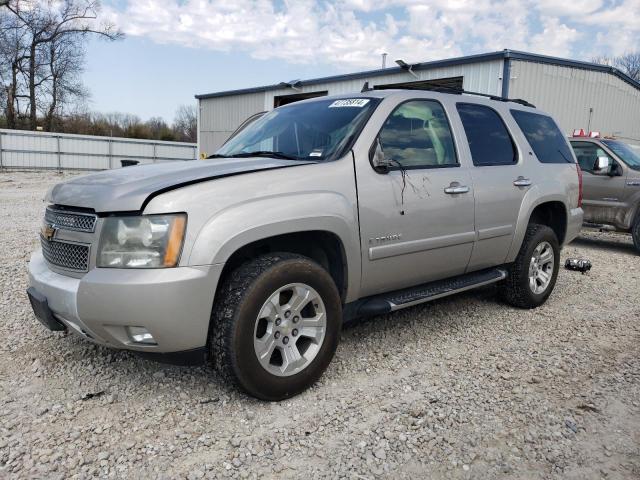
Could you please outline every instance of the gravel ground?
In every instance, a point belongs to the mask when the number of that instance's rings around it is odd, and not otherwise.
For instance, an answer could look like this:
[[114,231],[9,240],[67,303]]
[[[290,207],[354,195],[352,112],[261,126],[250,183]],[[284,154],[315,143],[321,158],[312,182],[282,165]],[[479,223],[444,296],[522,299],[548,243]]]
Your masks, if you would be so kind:
[[345,329],[335,360],[318,384],[300,396],[281,403],[265,403],[246,397],[221,382],[209,368],[177,368],[145,361],[128,354],[94,346],[74,336],[48,332],[32,316],[25,293],[29,253],[35,249],[44,206],[41,200],[47,188],[65,177],[52,173],[0,172],[0,254],[3,259],[0,284],[0,477],[83,478],[91,477],[176,478],[301,478],[518,478],[607,479],[640,478],[640,260],[627,237],[589,231],[567,248],[562,256],[587,256],[595,265],[587,276],[561,269],[555,292],[545,306],[533,311],[520,311],[498,303],[492,287],[362,322]]

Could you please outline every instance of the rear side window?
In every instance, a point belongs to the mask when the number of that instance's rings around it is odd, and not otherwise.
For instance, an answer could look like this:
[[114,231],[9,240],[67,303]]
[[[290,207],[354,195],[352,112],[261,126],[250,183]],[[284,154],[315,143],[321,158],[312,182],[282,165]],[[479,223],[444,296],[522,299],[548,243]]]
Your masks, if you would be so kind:
[[574,163],[570,148],[565,138],[551,117],[544,115],[518,110],[511,110],[512,115],[534,151],[539,161],[543,163]]
[[496,111],[486,106],[475,104],[458,103],[457,107],[468,141],[474,166],[509,165],[517,163],[517,155],[514,143],[502,119]]

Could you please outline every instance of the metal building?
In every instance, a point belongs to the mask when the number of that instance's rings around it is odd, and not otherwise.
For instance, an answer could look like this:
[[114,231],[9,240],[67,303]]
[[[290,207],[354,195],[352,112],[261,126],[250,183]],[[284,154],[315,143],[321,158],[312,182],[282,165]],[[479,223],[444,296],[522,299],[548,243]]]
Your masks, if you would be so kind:
[[244,120],[253,115],[295,101],[319,96],[360,92],[365,82],[372,88],[391,85],[430,88],[434,86],[461,87],[466,90],[512,98],[521,98],[552,114],[566,133],[580,128],[614,135],[640,143],[640,84],[615,68],[609,66],[509,50],[409,65],[400,61],[398,67],[306,80],[299,80],[266,86],[198,95],[198,145],[201,154],[212,154]]

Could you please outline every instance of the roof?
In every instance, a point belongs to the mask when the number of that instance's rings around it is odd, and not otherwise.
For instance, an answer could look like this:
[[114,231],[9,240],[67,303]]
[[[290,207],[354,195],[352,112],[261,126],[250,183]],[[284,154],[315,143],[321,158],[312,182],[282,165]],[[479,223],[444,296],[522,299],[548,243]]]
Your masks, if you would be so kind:
[[[608,73],[613,75],[640,90],[640,83],[614,67],[582,61],[566,59],[506,49],[502,51],[471,55],[436,61],[424,62],[411,65],[413,71],[426,70],[437,68],[485,62],[489,61],[506,59],[527,61]],[[390,75],[407,71],[400,67],[390,67],[392,68],[379,69],[340,75],[297,81],[296,86],[303,87],[323,83],[329,83],[350,80],[365,79],[375,76]],[[282,83],[270,85],[196,95],[196,99],[204,99],[279,90],[283,88]]]
[[279,107],[280,108],[286,108],[304,103],[317,102],[321,101],[325,102],[338,99],[371,98],[377,98],[382,99],[394,96],[403,96],[407,99],[414,99],[422,97],[429,99],[438,99],[438,97],[456,96],[457,97],[465,96],[464,102],[488,104],[491,102],[500,102],[510,104],[509,108],[515,108],[523,110],[534,110],[538,113],[545,113],[540,111],[533,105],[520,99],[511,99],[482,93],[463,90],[455,91],[439,90],[391,88],[368,90],[360,92],[343,93],[317,97],[306,99]]

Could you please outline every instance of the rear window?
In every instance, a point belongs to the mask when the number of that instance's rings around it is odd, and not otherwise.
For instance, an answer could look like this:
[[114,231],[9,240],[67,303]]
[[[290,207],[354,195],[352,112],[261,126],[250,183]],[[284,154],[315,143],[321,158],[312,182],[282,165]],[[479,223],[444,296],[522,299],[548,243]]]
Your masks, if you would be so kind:
[[517,154],[512,140],[503,121],[496,111],[483,105],[458,103],[457,107],[465,132],[468,141],[474,166],[509,165],[517,163]]
[[552,118],[548,116],[520,110],[511,110],[512,115],[528,141],[539,161],[543,163],[575,163],[570,148],[564,136]]

